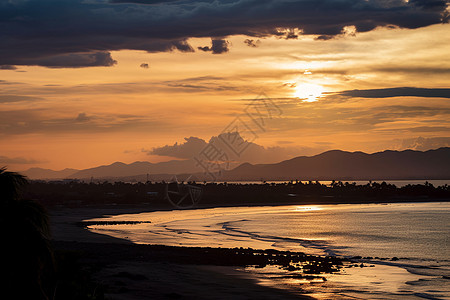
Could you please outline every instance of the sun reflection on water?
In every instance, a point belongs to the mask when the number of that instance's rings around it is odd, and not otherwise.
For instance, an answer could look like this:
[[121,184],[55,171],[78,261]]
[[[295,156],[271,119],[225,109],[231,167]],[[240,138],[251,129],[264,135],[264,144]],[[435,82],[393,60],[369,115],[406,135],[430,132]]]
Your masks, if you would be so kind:
[[323,210],[323,208],[319,206],[315,205],[310,205],[308,206],[299,206],[295,207],[294,211],[316,211]]

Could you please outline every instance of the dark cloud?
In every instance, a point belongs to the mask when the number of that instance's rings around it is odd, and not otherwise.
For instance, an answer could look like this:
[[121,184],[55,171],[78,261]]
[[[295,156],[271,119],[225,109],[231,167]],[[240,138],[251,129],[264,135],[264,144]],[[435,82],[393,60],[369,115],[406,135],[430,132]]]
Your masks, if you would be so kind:
[[140,64],[140,67],[146,69],[150,68],[149,67],[149,64],[147,63],[144,63]]
[[320,40],[325,41],[330,40],[334,38],[334,35],[321,35],[317,37],[316,36],[316,40]]
[[423,75],[439,75],[446,76],[450,75],[450,68],[442,67],[435,67],[413,66],[394,66],[390,65],[392,66],[376,67],[371,67],[371,71],[376,71],[390,73],[409,73]]
[[[41,55],[30,50],[29,52],[15,55],[14,53],[10,53],[10,57],[0,57],[0,65],[4,64],[11,58],[10,62],[15,65],[36,65],[51,68],[76,68],[102,66],[114,66],[117,62],[112,58],[110,53],[105,51],[82,52],[76,53],[65,53],[59,54],[53,49],[49,49],[48,52]],[[0,47],[0,53],[6,53],[9,51]],[[45,52],[45,49],[41,50]]]
[[18,69],[14,66],[10,65],[0,65],[0,70],[15,70]]
[[229,47],[229,42],[223,39],[212,39],[212,46],[210,47],[206,46],[202,47],[198,47],[199,50],[207,52],[210,51],[214,54],[220,54],[228,52],[229,50],[228,45]]
[[229,51],[228,46],[229,45],[228,41],[221,39],[213,39],[211,49],[213,54],[221,54]]
[[446,98],[450,98],[450,89],[446,88],[442,88],[430,89],[424,88],[402,87],[397,88],[374,89],[362,90],[355,90],[343,91],[336,94],[350,97],[373,98],[378,98],[401,97],[429,97]]
[[79,113],[75,120],[77,122],[86,122],[91,120],[93,118],[86,115],[88,114],[84,113]]
[[201,46],[197,48],[200,50],[206,52],[211,51],[211,47],[205,46]]
[[51,68],[79,68],[84,67],[107,66],[113,66],[118,62],[111,58],[111,54],[109,52],[99,51],[101,52],[79,53],[72,53],[52,56],[48,57],[34,58],[27,63],[27,59],[24,59],[24,64],[31,65],[36,65],[43,66]]
[[259,47],[260,41],[261,40],[256,40],[256,41],[252,39],[247,39],[245,40],[244,41],[244,42],[247,46],[252,47]]
[[228,46],[223,39],[217,38],[235,35],[246,35],[252,37],[278,36],[288,38],[296,38],[297,33],[317,35],[322,39],[340,35],[345,27],[352,26],[359,32],[366,32],[381,26],[394,26],[402,28],[417,28],[439,23],[448,19],[447,0],[412,0],[408,2],[401,0],[305,0],[298,1],[282,0],[257,1],[253,0],[206,0],[202,1],[184,0],[174,1],[142,0],[119,1],[81,0],[30,0],[26,1],[0,1],[0,16],[2,23],[0,30],[0,65],[6,66],[23,65],[36,65],[56,68],[67,67],[111,66],[115,63],[109,52],[124,49],[142,50],[150,52],[156,52],[177,50],[185,52],[195,51],[185,40],[192,37],[213,37],[213,45],[209,48],[212,53],[223,53],[228,50]]

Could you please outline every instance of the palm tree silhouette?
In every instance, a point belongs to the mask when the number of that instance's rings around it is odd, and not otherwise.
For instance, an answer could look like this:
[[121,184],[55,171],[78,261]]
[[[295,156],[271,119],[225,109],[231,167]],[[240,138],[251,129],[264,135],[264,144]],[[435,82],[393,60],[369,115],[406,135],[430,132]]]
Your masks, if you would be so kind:
[[52,299],[54,294],[52,281],[53,267],[53,255],[50,244],[50,232],[48,216],[44,208],[35,201],[21,199],[20,192],[27,183],[26,177],[18,173],[7,171],[6,167],[1,167],[0,172],[0,237],[2,244],[0,251],[2,263],[2,272],[5,279],[1,281],[2,291],[9,295],[13,295],[12,299]]

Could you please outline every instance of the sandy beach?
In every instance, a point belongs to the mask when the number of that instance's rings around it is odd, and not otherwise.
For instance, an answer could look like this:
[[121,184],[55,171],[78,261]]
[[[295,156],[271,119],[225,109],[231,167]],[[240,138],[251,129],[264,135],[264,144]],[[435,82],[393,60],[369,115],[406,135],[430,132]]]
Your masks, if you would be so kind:
[[[449,272],[446,255],[442,251],[446,229],[438,226],[446,219],[447,203],[398,203],[394,204],[358,204],[286,206],[250,206],[207,208],[193,210],[159,211],[146,206],[65,208],[51,211],[54,244],[57,252],[71,254],[69,261],[76,261],[91,277],[91,291],[101,291],[107,299],[145,299],[149,297],[157,299],[281,299],[421,299],[447,299],[448,291],[446,284]],[[436,229],[436,233],[410,239],[404,234],[419,229],[427,231],[428,225]],[[390,220],[390,226],[379,227],[380,221]],[[409,219],[414,219],[414,225],[405,225]],[[421,253],[426,247],[428,255]],[[380,244],[380,237],[386,242]],[[328,243],[332,239],[336,244]]]
[[243,261],[233,262],[221,250],[205,260],[205,250],[192,248],[136,245],[128,241],[90,232],[76,223],[90,218],[127,213],[134,213],[146,211],[142,206],[131,208],[95,209],[81,208],[52,210],[51,215],[54,247],[56,251],[76,253],[79,258],[79,263],[89,267],[95,265],[92,269],[92,279],[104,289],[105,298],[110,299],[314,299],[305,295],[299,290],[294,293],[257,284],[256,280],[246,273],[237,271],[232,264],[243,265]]

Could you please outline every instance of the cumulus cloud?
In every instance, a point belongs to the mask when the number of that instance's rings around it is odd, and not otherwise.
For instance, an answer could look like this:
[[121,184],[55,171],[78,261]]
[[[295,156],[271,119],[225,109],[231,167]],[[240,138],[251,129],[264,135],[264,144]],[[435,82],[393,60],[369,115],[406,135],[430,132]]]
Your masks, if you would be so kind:
[[447,0],[411,0],[407,2],[403,0],[302,0],[298,1],[280,0],[255,1],[251,0],[230,1],[222,0],[210,0],[196,1],[192,0],[164,1],[153,0],[105,1],[95,0],[91,1],[77,0],[70,1],[50,0],[30,0],[26,1],[0,1],[0,13],[3,25],[0,29],[2,40],[0,47],[0,66],[35,65],[55,68],[68,67],[110,66],[116,64],[109,52],[123,49],[142,50],[150,52],[173,51],[193,52],[194,50],[186,41],[192,37],[212,37],[213,45],[207,48],[213,53],[223,53],[228,51],[228,44],[221,38],[233,35],[245,35],[255,38],[274,36],[289,38],[295,38],[300,34],[310,34],[330,38],[341,35],[344,28],[351,26],[358,32],[366,32],[381,26],[394,26],[402,28],[417,28],[448,21]]
[[190,138],[185,138],[185,142],[180,144],[176,143],[172,145],[166,145],[161,147],[157,147],[148,152],[149,154],[163,156],[167,156],[177,158],[183,158],[187,159],[191,158],[196,155],[207,145],[206,141],[197,137],[188,137]]
[[[150,155],[156,155],[184,159],[189,159],[200,156],[205,151],[210,151],[217,148],[222,155],[223,154],[230,166],[235,166],[243,162],[258,163],[273,163],[277,162],[301,155],[313,155],[329,149],[330,145],[316,145],[313,147],[280,146],[266,147],[244,140],[237,131],[230,133],[223,133],[217,136],[212,136],[208,142],[198,137],[193,137],[185,138],[185,142],[153,148],[152,150],[146,152]],[[240,144],[244,150],[238,155],[223,141],[230,141],[230,138],[235,143]],[[211,150],[207,147],[212,145]],[[210,152],[209,154],[214,154]]]

